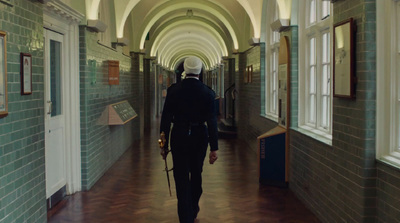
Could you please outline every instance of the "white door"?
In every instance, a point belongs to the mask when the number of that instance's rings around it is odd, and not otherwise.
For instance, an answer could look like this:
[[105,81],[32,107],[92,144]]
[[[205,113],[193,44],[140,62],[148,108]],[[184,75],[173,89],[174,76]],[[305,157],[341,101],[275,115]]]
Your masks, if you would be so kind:
[[66,163],[65,159],[66,155],[65,148],[65,106],[63,105],[65,101],[64,90],[64,71],[65,67],[63,66],[64,52],[63,35],[57,33],[49,30],[45,29],[44,33],[45,43],[45,125],[45,145],[46,189],[46,198],[48,198],[64,186],[66,185]]

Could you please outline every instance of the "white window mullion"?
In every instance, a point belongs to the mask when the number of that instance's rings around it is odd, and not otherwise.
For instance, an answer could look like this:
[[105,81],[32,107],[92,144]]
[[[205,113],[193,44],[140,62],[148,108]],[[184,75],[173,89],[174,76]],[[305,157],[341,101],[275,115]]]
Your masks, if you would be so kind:
[[322,34],[322,42],[321,46],[322,54],[322,61],[321,82],[319,82],[321,86],[321,107],[320,120],[319,127],[324,131],[329,131],[330,127],[330,91],[331,91],[330,82],[331,77],[330,76],[330,43],[329,32],[326,32]]
[[316,75],[317,71],[316,56],[316,39],[315,37],[311,37],[310,39],[309,37],[309,58],[308,56],[309,62],[309,71],[307,81],[308,79],[308,124],[312,125],[315,128],[317,112],[317,102],[316,104],[317,98],[317,79]]

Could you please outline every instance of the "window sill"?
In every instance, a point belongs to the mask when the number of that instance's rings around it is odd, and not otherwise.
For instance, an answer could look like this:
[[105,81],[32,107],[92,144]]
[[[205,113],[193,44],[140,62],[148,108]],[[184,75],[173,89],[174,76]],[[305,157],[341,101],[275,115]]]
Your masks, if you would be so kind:
[[302,126],[298,127],[293,127],[290,129],[298,131],[300,133],[308,136],[314,139],[326,144],[330,146],[332,146],[332,135],[330,135],[314,129],[312,129],[306,126]]
[[398,170],[400,170],[400,159],[397,158],[397,157],[390,155],[386,155],[388,156],[384,156],[378,159],[377,158],[377,162],[379,162],[385,164]]
[[260,114],[261,117],[268,119],[277,123],[278,123],[278,118],[279,117],[268,114]]

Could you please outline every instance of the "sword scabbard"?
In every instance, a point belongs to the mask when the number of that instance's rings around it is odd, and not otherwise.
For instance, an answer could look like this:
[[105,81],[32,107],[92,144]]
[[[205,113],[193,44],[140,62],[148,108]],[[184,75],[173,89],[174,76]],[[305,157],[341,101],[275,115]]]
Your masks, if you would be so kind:
[[167,158],[166,160],[169,151],[165,146],[166,141],[165,134],[166,133],[162,132],[161,131],[160,138],[158,141],[160,146],[161,147],[159,148],[164,150],[165,157],[163,157],[165,162],[165,170],[166,172],[170,196],[172,196],[170,183],[169,172],[170,170],[168,169],[167,160]]

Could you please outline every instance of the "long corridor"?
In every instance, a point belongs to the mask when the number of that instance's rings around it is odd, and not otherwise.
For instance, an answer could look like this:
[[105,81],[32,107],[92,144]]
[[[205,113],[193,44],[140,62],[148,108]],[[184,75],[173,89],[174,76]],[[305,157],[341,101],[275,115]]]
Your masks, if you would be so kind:
[[[72,196],[69,196],[48,212],[48,223],[64,223],[68,222],[81,223],[97,223],[106,222],[125,223],[129,222],[142,223],[178,223],[174,181],[170,171],[172,197],[169,196],[166,174],[163,170],[165,165],[159,153],[156,131],[152,131],[141,140],[136,142],[93,187],[90,191],[77,193]],[[219,160],[213,165],[209,165],[206,156],[203,175],[203,195],[200,201],[200,211],[197,222],[202,223],[258,223],[281,222],[299,222],[310,223],[319,221],[294,195],[291,190],[259,185],[257,171],[258,166],[256,154],[248,149],[244,143],[236,139],[220,139]],[[168,160],[169,167],[173,166],[170,154]]]

